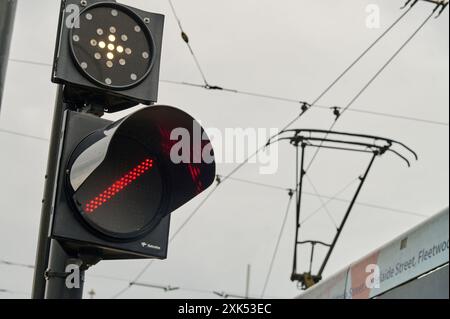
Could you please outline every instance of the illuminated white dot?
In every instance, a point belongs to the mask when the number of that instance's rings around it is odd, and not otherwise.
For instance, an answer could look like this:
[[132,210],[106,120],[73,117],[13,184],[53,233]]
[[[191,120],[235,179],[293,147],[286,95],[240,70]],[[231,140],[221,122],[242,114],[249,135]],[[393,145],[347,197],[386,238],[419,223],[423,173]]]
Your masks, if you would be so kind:
[[108,53],[107,54],[107,58],[111,60],[114,59],[114,54],[110,52]]
[[108,39],[109,39],[110,42],[114,42],[116,39],[117,38],[113,35],[109,35]]
[[137,75],[133,73],[132,73],[130,77],[133,81],[137,80]]
[[97,34],[99,35],[103,35],[104,33],[104,31],[103,30],[99,28],[98,30],[97,28]]
[[102,41],[100,42],[99,43],[99,47],[103,49],[106,47],[106,43]]
[[110,27],[110,32],[112,33],[116,33],[116,28],[113,26]]
[[101,55],[101,54],[97,52],[97,53],[94,54],[95,59],[100,60],[102,56]]
[[113,66],[113,62],[111,61],[107,61],[106,63],[107,67],[112,68]]
[[92,20],[93,17],[91,13],[87,13],[85,16],[87,20]]
[[86,62],[83,62],[80,64],[83,69],[87,69],[88,65]]
[[144,52],[143,51],[142,56],[144,59],[148,59],[149,57],[149,53],[148,52]]
[[118,47],[116,48],[118,53],[123,53],[124,49],[123,47],[119,45],[120,46],[116,46]]
[[98,43],[97,42],[95,39],[92,39],[90,42],[91,45],[93,46],[97,46]]
[[128,40],[128,36],[124,34],[124,35],[121,36],[122,41],[126,41],[125,42]]
[[135,26],[134,30],[136,31],[134,32],[141,32],[141,27],[139,26]]
[[73,41],[78,42],[79,42],[80,38],[78,35],[74,35],[73,37]]
[[112,84],[112,80],[110,78],[106,78],[105,81],[106,84],[111,85]]
[[108,49],[111,51],[113,51],[115,48],[114,44],[110,43],[109,45],[108,43]]
[[116,16],[114,17],[118,16],[118,11],[114,9],[111,11],[112,16]]
[[119,62],[119,64],[123,66],[123,65],[127,64],[126,63],[125,59],[120,59]]
[[126,54],[129,55],[133,52],[132,51],[130,48],[126,48],[125,51]]

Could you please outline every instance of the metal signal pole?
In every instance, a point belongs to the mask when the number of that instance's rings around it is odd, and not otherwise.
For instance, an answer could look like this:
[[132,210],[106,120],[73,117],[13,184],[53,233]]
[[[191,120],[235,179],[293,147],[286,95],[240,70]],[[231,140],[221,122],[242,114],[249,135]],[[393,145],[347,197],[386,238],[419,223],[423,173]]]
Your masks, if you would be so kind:
[[17,4],[17,0],[0,0],[0,112],[1,110],[1,105],[3,94],[4,85],[9,56],[10,47],[16,10]]
[[47,171],[45,178],[44,196],[43,200],[36,258],[34,278],[32,292],[32,299],[44,299],[46,288],[46,273],[48,266],[50,252],[51,240],[49,236],[50,232],[50,228],[51,216],[54,204],[54,199],[56,191],[56,185],[61,145],[63,136],[64,118],[63,87],[58,85],[58,90],[55,105],[48,160]]
[[[92,265],[99,261],[93,256],[83,256],[83,259],[78,256],[71,256],[66,253],[58,241],[50,238],[52,216],[54,212],[57,187],[58,174],[60,167],[61,155],[65,129],[66,125],[66,118],[65,114],[68,107],[63,101],[64,87],[59,84],[56,98],[52,130],[48,160],[47,172],[45,178],[44,197],[42,207],[38,243],[36,257],[34,279],[32,293],[32,299],[81,299],[83,294],[84,276],[85,271]],[[67,279],[71,275],[79,281],[79,286],[71,288],[67,284]],[[77,266],[77,269],[71,269],[80,273],[67,272],[67,266]]]
[[[78,258],[73,258],[66,253],[57,240],[51,240],[51,249],[49,259],[49,267],[45,274],[47,282],[45,295],[45,299],[82,299],[83,295],[83,291],[85,274],[85,269],[82,261]],[[68,272],[68,265],[76,268],[70,268],[73,273]]]
[[[47,281],[46,274],[49,264],[49,259],[51,246],[50,229],[51,218],[56,194],[56,190],[58,169],[62,144],[64,125],[64,115],[66,108],[64,101],[64,85],[58,85],[54,111],[51,135],[49,146],[49,152],[45,179],[44,194],[43,198],[37,248],[34,274],[32,292],[32,299],[44,299],[46,295],[46,287]],[[63,21],[61,17],[58,22],[58,30],[62,27]],[[55,56],[57,51],[57,47],[55,47]],[[60,8],[63,9],[63,1]]]

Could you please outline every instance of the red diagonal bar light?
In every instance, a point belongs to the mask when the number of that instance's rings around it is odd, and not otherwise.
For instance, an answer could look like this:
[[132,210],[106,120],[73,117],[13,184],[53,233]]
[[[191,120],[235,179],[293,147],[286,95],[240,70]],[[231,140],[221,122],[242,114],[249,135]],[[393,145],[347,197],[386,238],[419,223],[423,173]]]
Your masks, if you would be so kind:
[[144,174],[150,170],[153,166],[153,160],[147,159],[141,163],[115,182],[103,192],[93,199],[85,204],[84,209],[86,213],[90,214],[102,206],[109,201],[119,193]]

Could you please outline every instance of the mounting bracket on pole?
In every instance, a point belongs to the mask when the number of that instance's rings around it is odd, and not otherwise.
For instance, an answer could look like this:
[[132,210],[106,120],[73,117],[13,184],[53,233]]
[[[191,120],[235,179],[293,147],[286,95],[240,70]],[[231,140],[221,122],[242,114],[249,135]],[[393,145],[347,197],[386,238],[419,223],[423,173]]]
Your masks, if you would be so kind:
[[[293,272],[292,270],[291,281],[297,281],[302,289],[307,289],[313,286],[322,280],[323,273],[335,248],[365,182],[376,158],[387,153],[393,154],[401,159],[410,167],[411,165],[411,155],[415,160],[419,160],[417,154],[410,148],[401,142],[377,136],[311,129],[298,129],[296,130],[288,130],[281,133],[277,141],[288,141],[297,149],[296,158],[296,187],[297,191],[296,220],[296,231],[294,249]],[[359,179],[359,185],[346,211],[345,215],[337,229],[335,236],[330,244],[318,241],[310,240],[299,240],[302,225],[300,220],[304,177],[308,174],[305,168],[305,154],[308,147],[313,148],[338,150],[341,151],[365,153],[371,154],[371,158],[368,166],[364,173]],[[309,262],[309,271],[302,273],[298,272],[298,256],[299,248],[305,245],[311,245],[311,256]],[[317,273],[313,274],[314,257],[316,252],[315,249],[317,245],[324,246],[327,250],[326,255]]]

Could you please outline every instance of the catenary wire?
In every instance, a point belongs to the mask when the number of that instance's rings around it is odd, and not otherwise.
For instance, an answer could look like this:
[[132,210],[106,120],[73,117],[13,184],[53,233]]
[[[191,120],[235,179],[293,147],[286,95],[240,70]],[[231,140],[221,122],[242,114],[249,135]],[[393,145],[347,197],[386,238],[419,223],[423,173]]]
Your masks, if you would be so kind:
[[[282,187],[280,186],[263,183],[254,181],[247,180],[239,178],[234,177],[230,177],[229,180],[238,182],[245,183],[251,185],[263,187],[276,190],[289,191],[292,189]],[[223,175],[219,175],[218,176],[221,180],[222,176]]]
[[[351,108],[346,111],[370,115],[377,116],[408,121],[447,127],[450,126],[448,122],[434,120],[395,114],[390,113],[373,111],[357,108]],[[290,98],[245,91],[242,91],[234,89],[223,88],[222,91],[234,93],[240,95],[245,95],[278,101],[283,102],[294,103],[297,105],[304,103],[302,101]],[[168,80],[160,80],[161,83],[205,89],[205,85],[181,81]],[[38,62],[20,59],[15,59],[11,58],[9,61],[16,63],[48,67],[52,67],[52,64],[48,63]],[[317,109],[330,110],[329,106],[314,104],[313,107]],[[35,138],[39,140],[48,141],[48,139],[24,134],[24,137]],[[23,134],[5,130],[4,132],[21,136]]]
[[314,192],[321,203],[322,207],[326,213],[335,228],[338,229],[338,226],[336,221],[331,213],[328,208],[323,197],[320,195],[316,187],[311,178],[308,174],[306,174],[306,178],[309,183],[311,186]]
[[[429,216],[421,213],[398,209],[390,207],[358,201],[355,205],[383,210],[395,213],[413,216],[421,218],[428,218]],[[251,185],[257,186],[274,189],[274,190],[287,191],[292,190],[289,188],[285,188],[280,186],[260,183],[249,180],[238,178],[231,178],[228,180],[232,181],[239,182]],[[329,200],[333,200],[346,203],[350,202],[350,200],[333,196],[321,195],[322,198]],[[314,192],[303,192],[304,195],[315,197],[317,196]]]
[[[129,279],[122,278],[110,276],[100,275],[95,275],[87,274],[86,276],[91,278],[102,279],[113,281],[126,282],[133,286],[137,286],[156,289],[164,290],[168,293],[172,291],[179,290],[189,292],[200,293],[220,296],[224,298],[231,297],[237,297],[243,299],[246,297],[234,294],[230,294],[225,292],[220,293],[216,292],[219,290],[210,290],[195,288],[174,286],[170,285],[160,285],[144,283],[134,282],[130,282]],[[34,269],[34,265],[28,264],[18,263],[5,260],[0,260],[0,265],[8,266],[25,268],[30,269]],[[27,292],[19,292],[0,288],[0,293],[18,294],[25,295],[31,295]],[[271,297],[271,299],[276,299],[281,297]],[[249,296],[251,298],[257,298]]]
[[[352,186],[359,178],[355,178],[357,179],[354,179],[350,182],[333,196],[330,198],[328,198],[326,202],[322,203],[322,205],[317,209],[306,217],[301,222],[300,220],[300,225],[304,226],[304,224],[308,222],[313,217],[319,213],[322,209],[330,203],[335,200]],[[325,196],[321,196],[322,200]]]
[[13,290],[5,289],[0,288],[0,295],[1,293],[15,295],[30,296],[30,293],[18,291]]
[[22,133],[0,128],[0,133],[22,137],[23,137],[36,140],[43,142],[49,142],[49,139],[45,138],[39,137],[32,135]]
[[[406,47],[417,35],[429,21],[432,17],[438,8],[437,6],[430,14],[419,26],[407,39],[382,66],[370,79],[354,97],[350,101],[345,107],[340,114],[334,121],[328,130],[327,136],[334,128],[342,117],[354,104],[367,90],[379,77],[392,63],[398,56]],[[318,147],[308,165],[306,170],[309,171],[312,165],[320,152],[321,148]],[[320,143],[323,145],[323,142]]]
[[[367,49],[366,49],[340,74],[338,76],[310,105],[314,105],[318,103],[331,89],[335,87],[337,83],[355,67],[374,47],[407,16],[414,6],[415,5],[411,6],[396,19],[380,36],[375,39],[375,41],[371,43]],[[304,113],[302,113],[291,121],[284,127],[282,131],[286,130],[290,127],[300,119]]]
[[[356,108],[352,108],[347,111],[363,114],[382,117],[401,120],[410,121],[427,124],[442,126],[450,126],[448,122],[439,121],[435,120],[418,118],[418,117],[407,116],[383,112],[371,111],[366,109]],[[292,103],[297,105],[301,104],[306,103],[299,100],[294,99],[290,98],[264,94],[241,91],[234,89],[221,88],[220,90],[226,92],[231,92],[240,95],[247,95],[249,96],[267,99],[283,102]],[[181,81],[165,80],[160,80],[160,82],[174,85],[185,86],[204,89],[206,88],[204,85]],[[310,106],[317,109],[321,109],[329,111],[332,107],[318,104],[314,104]]]
[[286,210],[281,227],[280,231],[278,235],[277,240],[271,260],[267,275],[266,276],[263,288],[261,295],[261,298],[264,298],[270,279],[277,254],[278,254],[280,243],[281,245],[281,240],[286,226],[291,206],[293,199],[293,194],[291,191],[289,194],[289,199]]
[[437,7],[431,13],[419,26],[408,38],[392,56],[388,60],[379,70],[368,82],[358,93],[347,105],[342,111],[341,116],[350,109],[353,105],[360,97],[373,83],[397,57],[406,47],[417,35],[425,26],[433,16],[436,11]]
[[[376,116],[400,120],[409,121],[440,126],[444,126],[448,127],[450,124],[447,122],[440,121],[409,116],[395,114],[384,112],[371,111],[365,108],[352,108],[347,110],[351,112],[374,116]],[[298,105],[306,102],[290,98],[249,92],[223,88],[221,91],[227,92],[231,92],[240,95],[246,95],[261,98],[290,103]],[[205,89],[205,85],[181,81],[165,80],[160,80],[160,82],[175,85],[192,87],[197,88]],[[310,105],[317,109],[321,109],[329,111],[332,107],[318,104]]]
[[178,15],[172,0],[168,0],[172,12],[176,20],[181,33],[181,36],[183,40],[186,44],[194,61],[197,68],[203,80],[204,84],[208,86],[209,85],[204,71],[200,63],[198,58],[193,49],[190,43],[189,37],[186,32],[185,32],[180,19]]
[[[174,240],[188,224],[192,219],[200,210],[208,200],[214,193],[218,187],[219,185],[220,184],[216,184],[215,188],[212,189],[204,198],[193,211],[173,234],[169,240],[169,243],[172,243]],[[136,282],[139,281],[149,268],[153,265],[154,261],[150,261],[138,274],[134,279],[132,282]],[[116,299],[120,297],[122,295],[129,289],[130,289],[132,285],[128,285],[128,286],[124,288],[112,297],[112,299]]]

